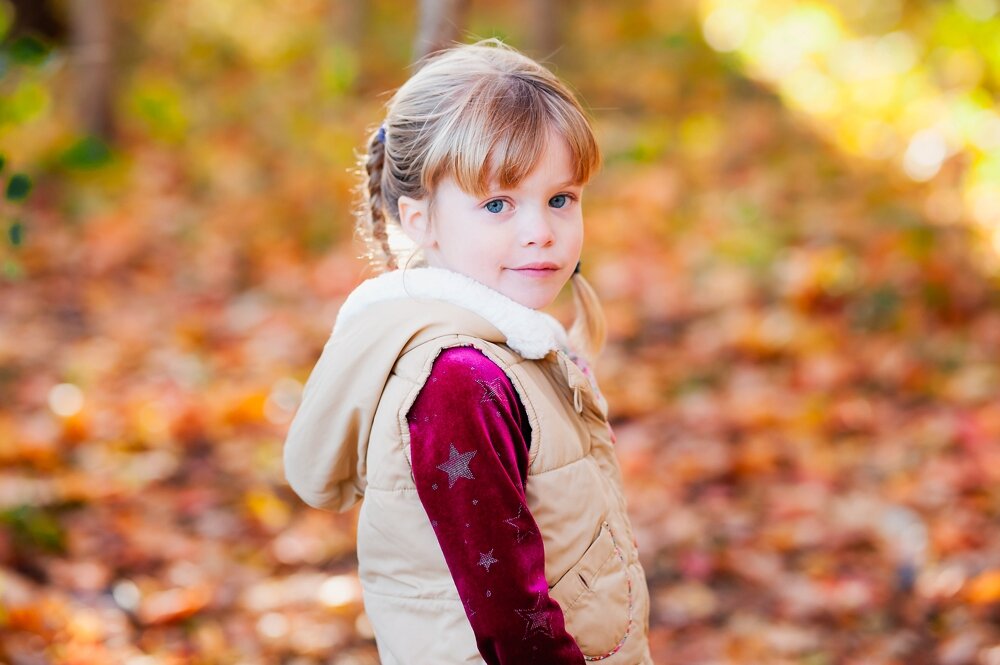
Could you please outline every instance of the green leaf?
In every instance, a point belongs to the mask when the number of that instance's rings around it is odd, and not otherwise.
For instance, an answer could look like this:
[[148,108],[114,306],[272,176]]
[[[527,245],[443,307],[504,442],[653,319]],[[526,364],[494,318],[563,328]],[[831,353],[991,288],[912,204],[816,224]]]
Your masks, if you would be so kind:
[[685,33],[681,32],[675,32],[663,36],[661,42],[664,47],[671,49],[678,49],[689,48],[691,45],[691,41]]
[[32,187],[31,179],[26,175],[18,172],[11,177],[7,185],[5,197],[8,201],[22,201],[26,199]]
[[179,142],[189,135],[190,118],[188,108],[190,102],[185,97],[184,90],[172,80],[156,78],[147,78],[137,84],[129,93],[129,103],[140,120],[146,124],[150,133],[157,138],[169,142]]
[[62,528],[57,518],[51,512],[28,505],[23,505],[0,513],[0,524],[5,524],[10,527],[16,541],[52,552],[58,552],[64,549],[64,536]]
[[6,161],[5,157],[1,152],[0,154],[0,171],[2,171]]
[[24,270],[21,264],[13,258],[9,257],[4,260],[0,273],[3,277],[11,281],[19,280],[24,277]]
[[49,47],[37,38],[31,35],[25,35],[16,39],[8,48],[11,60],[15,63],[27,65],[37,65],[44,61],[48,56],[50,51]]
[[51,107],[52,99],[52,93],[49,87],[36,80],[25,79],[18,80],[12,90],[0,97],[0,124],[11,124],[20,125],[25,124],[44,113]]
[[23,243],[24,229],[22,222],[16,221],[8,228],[8,236],[12,245],[19,246]]
[[324,52],[320,54],[320,66],[319,71],[323,87],[332,95],[339,96],[349,92],[355,84],[360,72],[360,62],[354,50],[334,43],[326,48]]
[[92,136],[85,136],[73,145],[62,154],[60,159],[63,165],[75,169],[94,169],[103,166],[109,162],[111,157],[111,151],[107,144],[99,138]]

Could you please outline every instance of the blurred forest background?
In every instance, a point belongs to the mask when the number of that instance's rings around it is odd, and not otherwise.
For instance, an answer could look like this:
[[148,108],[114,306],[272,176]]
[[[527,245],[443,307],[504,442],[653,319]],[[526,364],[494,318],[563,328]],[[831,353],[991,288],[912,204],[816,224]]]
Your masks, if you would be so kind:
[[[362,0],[0,0],[0,226],[0,662],[12,665],[376,664],[377,658],[355,576],[354,513],[336,515],[305,508],[282,479],[281,445],[306,377],[325,342],[342,298],[368,274],[351,235],[355,155],[418,54],[448,40],[498,36],[549,65],[577,90],[593,116],[607,162],[586,193],[585,270],[605,302],[612,329],[597,371],[608,397],[639,544],[652,592],[652,641],[656,663],[1000,665],[1000,85],[999,0],[554,0],[494,2]],[[567,322],[569,301],[560,298],[551,311]]]

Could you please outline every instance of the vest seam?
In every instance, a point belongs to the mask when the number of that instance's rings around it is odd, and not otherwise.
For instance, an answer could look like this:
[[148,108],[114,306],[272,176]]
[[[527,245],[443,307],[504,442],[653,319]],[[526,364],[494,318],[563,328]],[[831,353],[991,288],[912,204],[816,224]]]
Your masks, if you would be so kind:
[[[451,337],[457,337],[480,341],[486,344],[502,347],[506,345],[491,341],[465,333],[459,333],[444,333],[428,339],[408,350],[403,355],[407,355],[425,346],[442,338]],[[504,362],[509,366],[515,366],[526,362],[530,359],[525,358],[508,347],[506,347],[515,358],[513,362]],[[438,353],[443,350],[455,346],[477,346],[472,342],[464,344],[461,343],[447,346],[440,347]]]
[[404,493],[410,493],[417,492],[417,488],[415,487],[410,488],[406,487],[400,488],[392,488],[374,487],[369,484],[368,487],[369,490],[375,490],[376,492],[391,493],[395,494]]
[[434,353],[429,355],[415,380],[403,377],[413,385],[401,404],[397,417],[400,439],[400,446],[412,479],[413,475],[411,458],[409,452],[411,444],[407,415],[412,406],[433,370],[433,364],[444,350],[457,347],[473,347],[481,352],[503,372],[511,382],[528,416],[530,432],[528,451],[528,470],[539,451],[541,440],[538,413],[519,378],[507,369],[519,365],[527,360],[512,350],[510,351],[515,357],[514,362],[507,362],[491,349],[480,346],[476,341],[487,347],[500,345],[481,338],[461,333],[446,333],[423,342],[407,352],[407,355],[433,341],[448,337],[457,339],[456,343],[439,346]]
[[[568,461],[557,466],[541,470],[534,473],[529,473],[529,476],[538,476],[563,469],[571,465],[584,462],[589,458],[593,460],[593,456],[589,451],[579,457]],[[596,460],[594,460],[595,464]]]

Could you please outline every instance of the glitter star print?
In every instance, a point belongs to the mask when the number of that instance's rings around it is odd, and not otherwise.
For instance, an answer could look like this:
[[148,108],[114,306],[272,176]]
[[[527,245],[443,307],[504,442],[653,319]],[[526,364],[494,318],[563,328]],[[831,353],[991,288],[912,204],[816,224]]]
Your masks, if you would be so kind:
[[522,513],[524,509],[524,505],[519,505],[517,515],[503,520],[508,525],[515,529],[515,542],[520,543],[533,533],[533,530],[529,528],[522,528]]
[[476,379],[476,382],[483,388],[484,392],[481,398],[480,403],[486,403],[491,402],[500,403],[501,398],[502,382],[498,379],[494,379],[487,381],[480,379]]
[[473,479],[475,478],[469,467],[470,460],[476,455],[477,451],[471,451],[463,453],[459,453],[453,443],[450,446],[450,452],[449,459],[436,467],[448,474],[449,484],[449,489],[452,488],[459,478]]
[[493,557],[493,553],[494,549],[490,549],[488,553],[480,553],[480,557],[479,561],[477,565],[482,566],[489,572],[491,566],[499,561]]
[[550,637],[553,635],[549,615],[545,610],[540,607],[542,602],[540,591],[536,597],[536,602],[534,608],[525,610],[519,609],[514,611],[526,621],[526,628],[524,636],[525,640],[535,633],[541,633]]

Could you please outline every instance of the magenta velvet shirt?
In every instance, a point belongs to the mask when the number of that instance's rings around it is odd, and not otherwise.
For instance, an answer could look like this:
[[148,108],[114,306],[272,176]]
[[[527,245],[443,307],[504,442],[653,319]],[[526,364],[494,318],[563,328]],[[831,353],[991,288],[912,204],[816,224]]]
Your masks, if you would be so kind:
[[525,501],[530,427],[526,413],[508,376],[475,347],[452,347],[441,352],[408,415],[413,473],[418,494],[430,520],[474,632],[481,655],[489,665],[582,664],[585,658],[572,637],[566,632],[561,607],[548,595],[542,538]]

